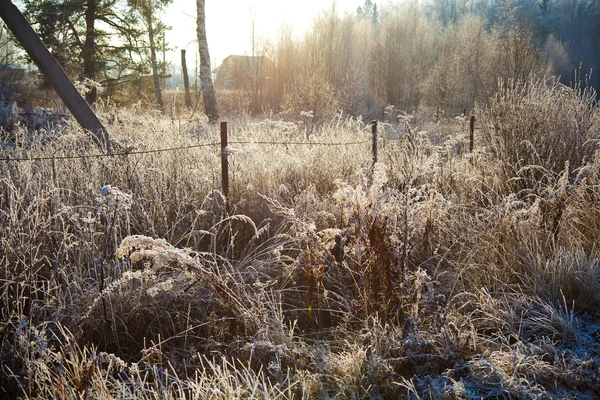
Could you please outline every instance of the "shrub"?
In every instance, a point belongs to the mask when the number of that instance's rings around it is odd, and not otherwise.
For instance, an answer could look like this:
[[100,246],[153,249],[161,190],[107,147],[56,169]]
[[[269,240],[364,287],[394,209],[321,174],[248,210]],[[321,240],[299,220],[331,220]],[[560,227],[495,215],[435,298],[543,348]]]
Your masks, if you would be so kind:
[[284,94],[283,105],[283,109],[290,112],[296,116],[310,114],[310,118],[315,125],[319,126],[333,117],[338,108],[334,88],[327,81],[324,75],[318,72],[306,72],[299,77],[288,89]]
[[[482,122],[484,141],[496,157],[516,172],[532,166],[542,167],[542,174],[549,172],[556,174],[561,173],[567,162],[574,169],[590,161],[595,149],[589,140],[596,137],[599,127],[597,114],[595,113],[596,95],[593,89],[583,88],[578,84],[570,88],[553,79],[548,81],[533,78],[523,83],[511,81],[500,84],[498,91],[488,106],[478,112]],[[538,180],[541,176],[539,172],[530,177]]]

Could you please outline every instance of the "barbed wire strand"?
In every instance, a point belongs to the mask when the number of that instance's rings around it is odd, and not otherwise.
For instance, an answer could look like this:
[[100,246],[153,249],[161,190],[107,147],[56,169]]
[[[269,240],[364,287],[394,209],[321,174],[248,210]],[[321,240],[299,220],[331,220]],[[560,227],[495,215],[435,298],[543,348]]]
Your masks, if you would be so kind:
[[281,142],[259,141],[229,141],[228,144],[250,144],[273,145],[310,145],[331,146],[335,146],[356,145],[361,144],[370,143],[372,139],[365,139],[367,140],[352,142]]
[[156,153],[173,151],[212,146],[217,146],[221,143],[204,143],[195,145],[160,149],[141,150],[120,152],[116,153],[98,154],[53,156],[33,157],[24,158],[22,157],[13,158],[9,157],[4,158],[0,158],[0,161],[4,161],[8,162],[13,161],[36,161],[59,160],[81,159],[98,158],[115,157],[142,154]]
[[[406,133],[402,133],[402,136],[394,137],[387,135],[378,135],[378,138],[391,141],[396,140],[404,140],[405,138]],[[464,133],[468,133],[469,129],[467,128],[465,129],[456,131],[448,132],[434,132],[437,134],[454,135]],[[480,128],[475,128],[474,131],[480,131],[486,129],[482,127]]]
[[[97,158],[116,157],[134,155],[157,153],[174,151],[205,147],[220,146],[220,142],[214,142],[210,143],[204,143],[195,145],[158,149],[130,151],[102,154],[74,155],[53,156],[33,157],[8,157],[0,158],[0,161],[7,162],[40,161],[63,160],[82,159]],[[351,142],[286,142],[264,141],[229,141],[228,145],[252,144],[267,145],[308,145],[331,146],[338,146],[355,145],[368,143],[372,140],[368,139],[363,141]]]
[[[102,154],[74,155],[51,156],[35,157],[8,157],[0,158],[0,162],[44,161],[100,158],[147,154],[175,151],[214,146],[220,146],[219,142],[212,142],[193,145],[159,149],[141,150]],[[315,145],[322,146],[347,146],[371,143],[371,138],[362,141],[348,142],[292,142],[270,141],[230,141],[227,145],[247,145],[251,144],[262,145],[306,145],[311,146]],[[380,135],[380,138],[386,140],[404,140],[406,137],[395,137]],[[451,132],[446,134],[456,134],[465,132],[466,130]],[[484,128],[475,128],[475,130],[480,130]]]

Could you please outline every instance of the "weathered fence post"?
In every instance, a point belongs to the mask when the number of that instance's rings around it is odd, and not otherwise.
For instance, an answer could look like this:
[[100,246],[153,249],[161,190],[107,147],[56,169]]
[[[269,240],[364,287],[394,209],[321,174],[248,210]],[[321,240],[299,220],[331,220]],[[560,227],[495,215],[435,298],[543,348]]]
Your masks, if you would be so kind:
[[92,138],[99,147],[107,152],[111,151],[108,133],[84,99],[74,86],[66,74],[18,9],[10,0],[0,0],[0,16],[18,41],[51,84],[57,93],[83,129],[87,130],[92,134]]
[[372,135],[373,139],[372,140],[373,164],[374,165],[377,163],[378,159],[378,121],[373,119],[371,123]]
[[469,152],[472,153],[473,153],[474,147],[474,138],[475,120],[475,116],[473,115],[471,115],[470,120],[470,127],[469,146]]
[[228,155],[229,149],[227,149],[228,143],[228,133],[227,122],[221,122],[220,126],[221,130],[221,153],[222,161],[221,165],[222,179],[222,192],[226,199],[227,203],[227,209],[229,204],[229,185],[228,162]]
[[182,48],[181,53],[181,57],[182,71],[184,83],[185,95],[185,101],[187,109],[192,107],[192,101],[190,93],[190,89],[189,80],[186,61],[186,50]]

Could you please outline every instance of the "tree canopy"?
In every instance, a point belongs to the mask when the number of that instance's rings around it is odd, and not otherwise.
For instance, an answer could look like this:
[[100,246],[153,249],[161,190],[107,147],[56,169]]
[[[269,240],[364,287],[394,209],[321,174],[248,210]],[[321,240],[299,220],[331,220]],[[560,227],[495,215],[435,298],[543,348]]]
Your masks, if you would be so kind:
[[[24,0],[25,14],[36,29],[41,38],[69,75],[80,79],[87,78],[94,80],[120,79],[133,74],[147,73],[150,69],[150,47],[148,33],[152,28],[154,36],[161,35],[166,27],[155,17],[155,12],[168,4],[173,0],[153,0],[152,2],[140,0]],[[148,6],[151,18],[148,24]]]

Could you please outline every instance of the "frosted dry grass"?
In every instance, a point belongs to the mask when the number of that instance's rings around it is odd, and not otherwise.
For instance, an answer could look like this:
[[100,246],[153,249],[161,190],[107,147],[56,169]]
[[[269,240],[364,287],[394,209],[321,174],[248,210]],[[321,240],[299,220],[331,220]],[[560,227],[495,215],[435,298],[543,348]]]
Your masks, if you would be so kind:
[[[598,270],[597,253],[598,177],[592,168],[576,184],[568,169],[547,176],[532,190],[513,193],[504,162],[483,148],[472,161],[449,145],[441,156],[432,144],[432,135],[418,135],[383,144],[380,162],[371,170],[369,142],[364,149],[310,146],[306,149],[242,145],[230,157],[234,174],[233,210],[247,215],[227,214],[219,188],[219,148],[206,148],[128,156],[121,159],[87,159],[53,163],[33,162],[0,165],[1,178],[2,252],[2,352],[5,362],[3,380],[10,392],[32,397],[96,395],[105,398],[255,397],[268,398],[524,397],[595,396],[600,351],[597,338]],[[174,147],[216,136],[217,132],[197,123],[181,127],[145,116],[150,125],[125,125],[115,138],[131,136],[126,148]],[[259,141],[307,140],[298,125],[274,121],[237,126],[230,140]],[[75,129],[44,144],[39,137],[18,148],[23,153],[77,152],[96,151]],[[357,120],[337,120],[310,135],[310,140],[336,142],[370,138],[369,128]],[[336,259],[334,246],[343,245],[343,254]]]
[[532,79],[524,83],[500,82],[498,91],[489,105],[480,110],[480,117],[487,122],[482,132],[491,152],[506,163],[506,168],[512,168],[511,174],[523,175],[523,179],[535,182],[541,177],[533,171],[524,174],[519,170],[532,166],[538,166],[547,171],[558,173],[564,168],[567,162],[574,168],[579,168],[594,157],[595,144],[600,129],[596,108],[596,94],[593,89],[586,87],[580,82],[573,87],[568,87],[555,80]]
[[[333,181],[338,177],[348,175],[358,165],[367,165],[370,161],[370,148],[368,128],[363,127],[361,123],[351,118],[339,117],[330,124],[319,129],[307,140],[296,125],[279,121],[266,121],[239,127],[230,136],[230,141],[273,142],[278,144],[256,144],[232,145],[234,150],[230,162],[230,167],[234,197],[245,192],[258,192],[271,197],[279,193],[282,184],[293,197],[311,186],[315,186],[319,193],[324,194],[331,190]],[[280,144],[285,142],[316,143],[312,145]],[[339,145],[345,143],[352,143],[366,141],[364,144]],[[327,142],[332,145],[320,145]]]
[[179,377],[177,370],[168,361],[164,363],[145,359],[137,363],[127,363],[112,354],[97,351],[95,347],[82,347],[77,344],[75,336],[59,325],[46,324],[39,327],[31,326],[24,317],[15,331],[15,345],[22,347],[22,351],[15,354],[25,366],[28,386],[21,388],[28,398],[79,398],[126,399],[171,399],[194,398],[234,399],[253,398],[276,399],[291,399],[302,387],[302,382],[286,375],[277,384],[273,384],[268,377],[268,373],[262,370],[254,371],[249,365],[223,359],[209,359],[200,355],[194,355],[200,359],[203,369],[198,369],[194,376]]
[[[218,184],[219,174],[215,171],[220,162],[215,147],[155,153],[83,159],[13,163],[2,166],[13,171],[10,175],[35,176],[38,185],[50,185],[59,192],[59,196],[66,206],[91,207],[89,199],[94,199],[100,188],[108,184],[136,193],[136,206],[143,205],[143,210],[136,209],[134,221],[138,231],[152,233],[175,241],[180,232],[174,231],[166,232],[156,228],[169,219],[181,220],[188,219],[194,206],[198,208],[204,198]],[[146,118],[146,125],[124,124],[110,127],[113,139],[121,145],[115,146],[122,152],[151,150],[196,145],[198,141],[188,134],[183,134],[174,126],[155,118]],[[43,157],[97,154],[97,149],[74,127],[63,130],[56,138],[49,135],[36,135],[18,145],[12,152],[14,156]],[[161,199],[160,207],[153,199]]]
[[[468,277],[466,281],[474,283],[474,288],[483,287],[498,288],[507,285],[517,285],[518,290],[560,303],[565,294],[570,300],[575,300],[581,309],[587,309],[597,302],[597,250],[587,247],[584,251],[582,246],[587,240],[582,238],[581,228],[594,226],[593,217],[596,209],[587,202],[597,195],[590,181],[584,186],[572,186],[568,183],[568,172],[564,172],[547,184],[542,194],[538,195],[528,192],[501,197],[501,193],[492,192],[493,198],[501,199],[496,205],[477,209],[476,214],[464,213],[459,207],[449,212],[454,224],[443,226],[452,230],[469,227],[469,234],[461,237],[469,245],[457,247],[455,242],[450,242],[446,245],[449,252],[446,261],[452,264],[456,263],[456,272],[462,277]],[[473,209],[473,204],[467,203],[468,209]],[[588,201],[581,196],[585,191]],[[585,210],[585,217],[579,214]],[[465,289],[460,285],[457,290]]]

